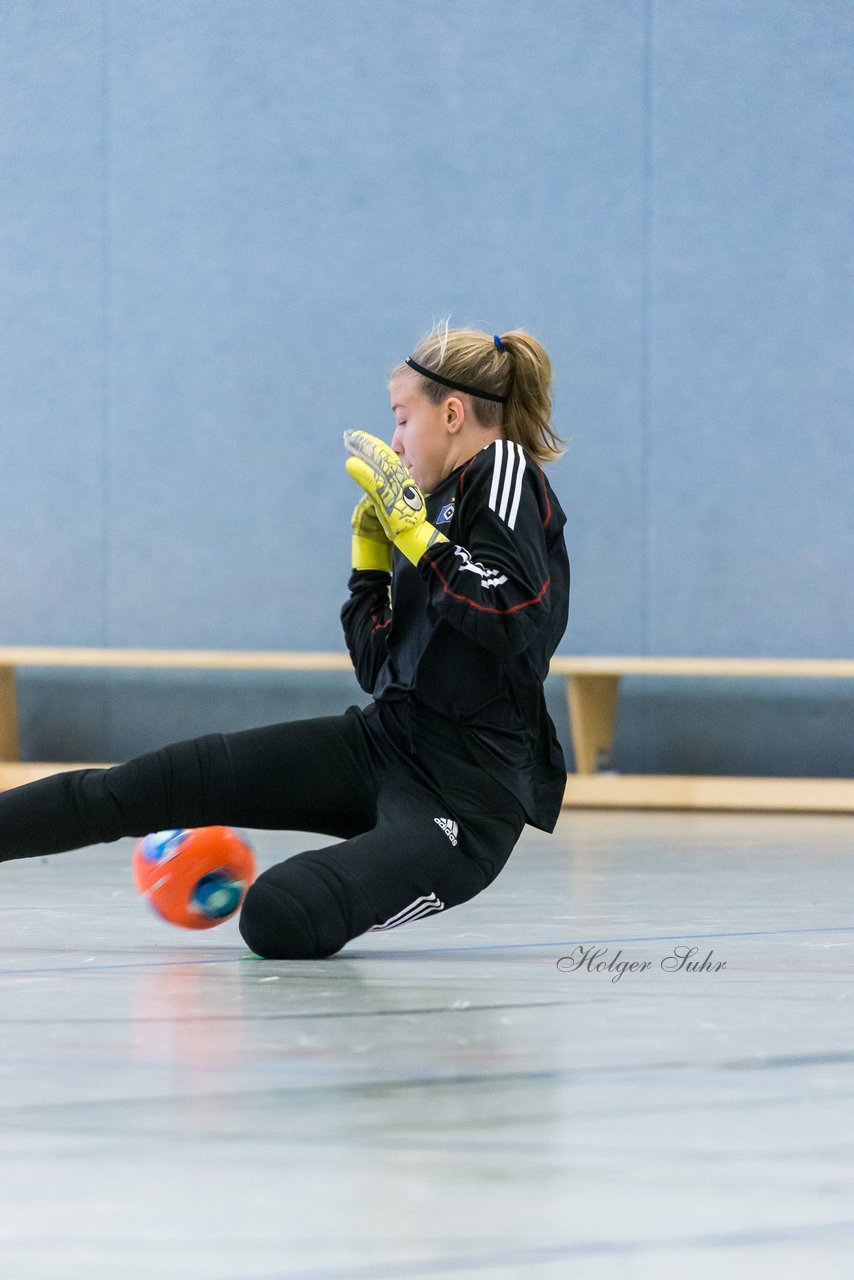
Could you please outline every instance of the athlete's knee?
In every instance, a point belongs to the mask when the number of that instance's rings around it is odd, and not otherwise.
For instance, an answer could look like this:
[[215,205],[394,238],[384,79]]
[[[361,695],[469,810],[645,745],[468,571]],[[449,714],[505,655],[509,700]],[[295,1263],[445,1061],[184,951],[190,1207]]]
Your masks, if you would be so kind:
[[298,856],[265,872],[250,887],[245,898],[239,922],[240,932],[248,947],[264,959],[323,959],[337,952],[350,938],[340,897],[321,870]]

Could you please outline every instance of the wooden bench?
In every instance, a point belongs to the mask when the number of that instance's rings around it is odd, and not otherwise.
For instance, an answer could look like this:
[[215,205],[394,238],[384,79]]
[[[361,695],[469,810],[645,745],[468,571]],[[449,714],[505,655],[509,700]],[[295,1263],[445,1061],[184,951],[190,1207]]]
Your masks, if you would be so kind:
[[88,763],[22,762],[20,758],[20,740],[17,706],[16,673],[18,667],[118,669],[152,669],[273,672],[278,671],[353,671],[349,654],[336,652],[224,651],[0,646],[0,791],[58,772],[93,766]]
[[854,660],[826,660],[633,657],[555,657],[550,672],[566,676],[571,730],[577,770],[568,776],[565,804],[580,807],[609,807],[854,812],[854,779],[842,779],[660,775],[617,775],[606,771],[613,743],[621,678],[626,677],[792,679],[854,680]]
[[[675,775],[617,775],[607,771],[614,736],[621,678],[638,676],[719,678],[854,679],[854,660],[741,659],[638,657],[555,657],[550,672],[565,677],[576,771],[568,775],[565,804],[577,807],[606,807],[854,812],[854,779],[703,777]],[[18,667],[284,671],[352,671],[350,659],[346,653],[19,647],[0,647],[0,790],[61,770],[83,767],[78,763],[21,763],[15,675]]]

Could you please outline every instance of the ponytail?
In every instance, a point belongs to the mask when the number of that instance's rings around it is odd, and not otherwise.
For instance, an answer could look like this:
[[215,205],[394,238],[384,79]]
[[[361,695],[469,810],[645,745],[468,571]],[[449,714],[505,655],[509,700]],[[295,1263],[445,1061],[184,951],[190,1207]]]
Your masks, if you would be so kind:
[[551,399],[552,367],[551,360],[542,345],[525,332],[517,330],[500,336],[500,341],[512,362],[513,371],[507,389],[507,402],[503,411],[503,425],[505,438],[518,443],[539,463],[548,463],[561,456],[563,442],[551,425],[552,404]]

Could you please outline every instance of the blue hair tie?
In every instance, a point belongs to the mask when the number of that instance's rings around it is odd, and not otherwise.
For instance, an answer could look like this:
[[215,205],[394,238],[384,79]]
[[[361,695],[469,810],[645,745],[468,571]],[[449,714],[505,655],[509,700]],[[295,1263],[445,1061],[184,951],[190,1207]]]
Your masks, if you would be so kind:
[[494,343],[497,350],[502,354],[505,350],[500,337],[498,335],[494,335]]

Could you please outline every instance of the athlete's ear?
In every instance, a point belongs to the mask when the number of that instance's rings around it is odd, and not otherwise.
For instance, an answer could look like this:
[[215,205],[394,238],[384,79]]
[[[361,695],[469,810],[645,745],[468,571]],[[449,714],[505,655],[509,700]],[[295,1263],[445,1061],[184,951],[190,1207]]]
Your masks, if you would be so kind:
[[456,397],[450,397],[445,404],[445,416],[446,428],[450,434],[457,434],[463,425],[465,417],[465,407],[462,401]]

